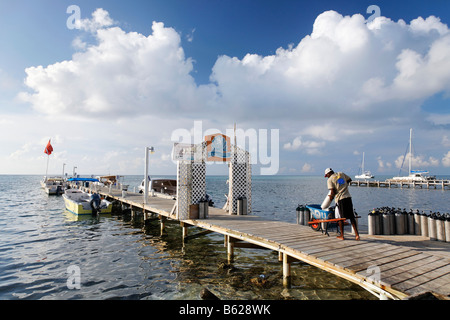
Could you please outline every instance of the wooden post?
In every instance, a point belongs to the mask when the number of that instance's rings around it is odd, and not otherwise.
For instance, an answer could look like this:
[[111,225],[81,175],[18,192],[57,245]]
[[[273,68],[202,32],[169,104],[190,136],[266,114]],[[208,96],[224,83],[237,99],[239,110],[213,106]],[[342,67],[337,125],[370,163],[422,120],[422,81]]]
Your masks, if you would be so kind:
[[182,228],[182,238],[184,243],[184,239],[187,237],[188,233],[188,229],[187,225],[183,222],[180,222],[180,224]]
[[160,231],[161,237],[164,233],[165,229],[165,223],[167,219],[167,218],[161,215],[159,215],[160,223]]
[[283,286],[286,288],[290,288],[291,286],[291,262],[288,255],[285,253],[283,253]]
[[224,235],[224,247],[227,248],[229,239],[229,236],[228,235]]
[[227,244],[227,255],[228,263],[230,264],[234,262],[234,243],[233,239],[229,237]]
[[143,205],[143,210],[144,222],[144,224],[147,219],[148,221],[148,212],[146,211],[145,210]]

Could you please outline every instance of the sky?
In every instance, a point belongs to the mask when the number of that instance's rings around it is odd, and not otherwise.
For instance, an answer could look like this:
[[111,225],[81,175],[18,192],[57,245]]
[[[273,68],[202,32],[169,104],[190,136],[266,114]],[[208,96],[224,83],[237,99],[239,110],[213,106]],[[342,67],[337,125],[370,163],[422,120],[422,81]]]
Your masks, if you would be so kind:
[[[322,175],[327,166],[354,176],[359,171],[364,151],[366,168],[376,176],[406,174],[401,168],[408,147],[410,128],[413,129],[413,169],[424,169],[435,175],[450,175],[450,3],[446,0],[414,1],[377,1],[223,0],[108,1],[0,0],[0,174],[45,174],[47,166],[50,174],[75,171],[81,175],[144,174],[145,147],[153,146],[156,152],[150,155],[150,175],[176,175],[176,165],[171,155],[174,142],[200,143],[205,135],[217,132],[233,134],[236,125],[239,146],[251,152],[254,174]],[[228,174],[225,164],[209,164],[207,174]],[[44,149],[50,139],[54,152],[47,158]]]

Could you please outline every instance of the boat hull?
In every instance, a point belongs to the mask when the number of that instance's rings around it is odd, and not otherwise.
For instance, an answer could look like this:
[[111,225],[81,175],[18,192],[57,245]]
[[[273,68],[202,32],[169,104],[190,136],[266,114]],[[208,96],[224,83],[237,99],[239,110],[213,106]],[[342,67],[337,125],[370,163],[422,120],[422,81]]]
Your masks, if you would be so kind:
[[41,186],[45,191],[48,195],[60,195],[64,193],[65,188],[65,184],[63,180],[61,179],[54,178],[50,178],[50,179],[41,181]]
[[372,179],[375,177],[372,175],[356,175],[355,178],[358,179]]
[[[90,203],[87,201],[75,201],[71,199],[64,194],[63,196],[65,204],[66,209],[70,212],[77,215],[92,215],[92,209]],[[102,207],[106,207],[101,209],[99,213],[102,214],[110,214],[112,211],[112,203],[108,201],[104,200],[102,200]]]

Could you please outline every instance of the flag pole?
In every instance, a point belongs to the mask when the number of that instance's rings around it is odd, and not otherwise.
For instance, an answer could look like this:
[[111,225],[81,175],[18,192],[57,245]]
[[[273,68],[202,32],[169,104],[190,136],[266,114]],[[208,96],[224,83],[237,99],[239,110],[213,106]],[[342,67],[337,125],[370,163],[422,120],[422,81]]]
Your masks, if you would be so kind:
[[45,181],[47,181],[48,170],[49,162],[49,156],[48,154],[47,161],[47,165],[46,170]]

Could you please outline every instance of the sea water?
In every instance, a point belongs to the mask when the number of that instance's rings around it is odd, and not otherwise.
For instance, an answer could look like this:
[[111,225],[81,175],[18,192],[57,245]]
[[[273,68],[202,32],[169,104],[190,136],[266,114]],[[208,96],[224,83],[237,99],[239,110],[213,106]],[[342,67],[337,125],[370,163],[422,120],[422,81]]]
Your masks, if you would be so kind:
[[[221,299],[276,299],[374,299],[372,295],[358,286],[315,267],[299,262],[292,263],[292,288],[286,290],[282,284],[282,267],[275,252],[255,249],[235,249],[235,261],[231,267],[226,262],[226,249],[223,245],[223,236],[213,233],[182,244],[180,224],[173,222],[168,222],[166,234],[161,236],[158,221],[145,226],[140,219],[133,220],[129,214],[109,215],[98,218],[86,217],[79,218],[65,210],[62,196],[48,196],[40,186],[41,176],[24,176],[0,175],[0,299],[46,299],[50,300],[71,299],[140,299],[163,300],[199,299],[199,293],[206,287]],[[320,204],[326,194],[326,178],[313,176],[254,176],[252,182],[252,214],[271,219],[295,223],[297,204]],[[364,229],[367,224],[367,213],[373,208],[383,206],[445,212],[448,208],[448,190],[442,190],[351,187],[350,191],[352,195],[355,209],[361,217],[360,228]],[[207,176],[207,190],[218,207],[223,207],[228,189],[226,176]],[[124,176],[121,182],[129,185],[130,192],[141,183],[142,176]]]

